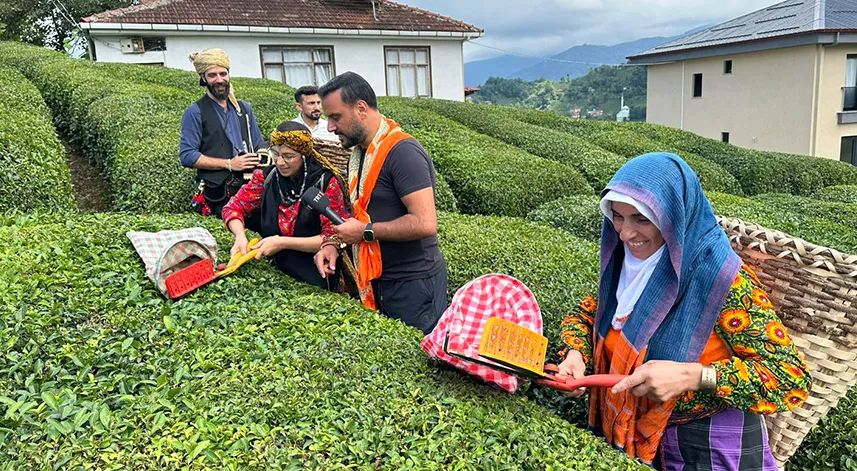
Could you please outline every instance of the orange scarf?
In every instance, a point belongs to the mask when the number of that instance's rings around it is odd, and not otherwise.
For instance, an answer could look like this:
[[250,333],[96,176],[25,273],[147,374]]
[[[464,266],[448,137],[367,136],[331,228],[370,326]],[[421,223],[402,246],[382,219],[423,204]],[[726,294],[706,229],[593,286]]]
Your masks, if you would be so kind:
[[[401,130],[400,125],[382,115],[379,129],[366,151],[363,163],[362,170],[360,165],[361,151],[359,147],[355,147],[349,162],[348,181],[350,198],[354,207],[354,217],[358,220],[365,223],[371,222],[368,212],[369,203],[382,168],[391,149],[401,141],[413,137]],[[353,246],[353,257],[357,271],[357,278],[356,282],[362,302],[365,306],[373,309],[377,309],[372,289],[371,281],[380,277],[382,273],[382,262],[379,242],[377,240],[370,243],[363,241]]]
[[[651,465],[672,412],[677,403],[676,399],[662,403],[656,402],[644,397],[635,397],[630,389],[620,394],[612,394],[609,388],[592,388],[590,395],[589,425],[597,431],[601,431],[608,442],[621,449],[632,458],[638,458],[645,463]],[[638,353],[621,332],[618,338],[611,339],[612,357],[608,357],[608,350],[603,339],[597,338],[594,352],[594,371],[607,372],[609,363],[609,374],[630,374],[645,361],[646,349]]]

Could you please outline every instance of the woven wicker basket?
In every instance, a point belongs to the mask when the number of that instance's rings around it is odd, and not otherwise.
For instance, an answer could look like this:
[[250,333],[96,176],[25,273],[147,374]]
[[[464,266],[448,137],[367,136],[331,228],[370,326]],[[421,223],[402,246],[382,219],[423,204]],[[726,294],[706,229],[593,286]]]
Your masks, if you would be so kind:
[[313,146],[315,150],[325,157],[335,166],[339,169],[343,176],[347,176],[347,167],[352,151],[344,149],[339,141],[333,141],[314,138],[313,141]]
[[855,383],[857,376],[857,275],[857,256],[847,255],[832,249],[816,246],[797,238],[736,219],[718,217],[718,221],[727,234],[734,249],[748,265],[752,266],[767,290],[779,316],[788,329],[791,337],[805,358],[814,380],[809,399],[805,405],[791,412],[779,413],[766,418],[772,452],[781,467],[791,457],[812,427],[831,410]]

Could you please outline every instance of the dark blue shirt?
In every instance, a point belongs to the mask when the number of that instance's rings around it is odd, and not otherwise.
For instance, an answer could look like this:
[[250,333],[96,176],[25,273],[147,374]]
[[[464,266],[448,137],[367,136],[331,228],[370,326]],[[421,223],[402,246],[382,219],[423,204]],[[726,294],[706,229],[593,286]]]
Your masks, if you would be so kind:
[[[227,108],[226,112],[214,99],[208,98],[212,100],[213,106],[232,146],[232,157],[236,156],[239,150],[244,150],[249,153],[254,151],[261,145],[264,140],[252,110],[248,103],[241,101],[247,111],[250,125],[250,135],[252,142],[252,148],[249,142],[245,150],[240,127],[242,122],[239,118],[237,112],[231,102],[227,102]],[[200,148],[202,132],[202,124],[201,111],[197,103],[193,103],[183,114],[181,125],[181,134],[179,146],[179,155],[181,164],[185,167],[192,167],[201,155]]]

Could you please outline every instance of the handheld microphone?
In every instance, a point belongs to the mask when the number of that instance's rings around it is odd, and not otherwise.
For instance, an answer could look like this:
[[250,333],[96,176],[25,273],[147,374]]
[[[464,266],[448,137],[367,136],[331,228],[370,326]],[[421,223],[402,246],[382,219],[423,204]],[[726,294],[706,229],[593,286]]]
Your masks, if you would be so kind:
[[338,225],[343,224],[345,221],[330,208],[330,201],[328,197],[321,192],[315,187],[309,187],[304,193],[301,198],[304,203],[309,205],[313,209],[325,215],[333,224]]

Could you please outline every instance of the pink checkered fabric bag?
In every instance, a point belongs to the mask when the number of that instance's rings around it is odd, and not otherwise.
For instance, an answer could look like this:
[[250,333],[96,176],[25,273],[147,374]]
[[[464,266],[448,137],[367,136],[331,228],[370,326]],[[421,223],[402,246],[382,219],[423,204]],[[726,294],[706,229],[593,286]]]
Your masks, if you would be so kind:
[[448,350],[474,358],[489,361],[478,356],[479,344],[485,324],[490,317],[499,317],[542,334],[542,321],[539,307],[534,295],[523,283],[511,276],[499,274],[490,274],[482,276],[471,281],[457,291],[450,305],[442,316],[434,330],[423,339],[420,346],[429,356],[446,362],[472,375],[476,376],[513,394],[524,380],[515,376],[475,363],[460,359],[444,352],[444,343],[449,332]]

